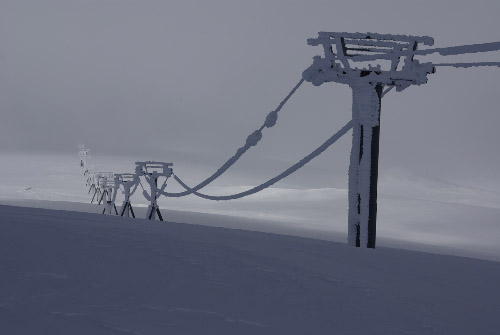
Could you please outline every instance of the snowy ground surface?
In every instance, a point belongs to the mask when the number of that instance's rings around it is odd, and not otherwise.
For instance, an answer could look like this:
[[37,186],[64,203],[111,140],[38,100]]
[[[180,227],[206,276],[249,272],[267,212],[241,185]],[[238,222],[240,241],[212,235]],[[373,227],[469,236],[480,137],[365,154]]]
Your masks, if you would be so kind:
[[6,206],[0,206],[0,334],[283,334],[498,334],[500,301],[500,263],[474,259],[384,248],[369,250],[348,247],[344,244],[320,240],[250,231],[169,222],[161,223],[76,212]]
[[[377,245],[479,258],[500,261],[500,197],[498,181],[490,179],[485,183],[478,181],[446,181],[400,169],[380,171],[377,222]],[[192,196],[177,198],[159,198],[160,207],[169,211],[165,215],[178,222],[194,223],[221,226],[318,238],[345,242],[347,229],[347,181],[347,166],[339,175],[309,167],[272,187],[249,197],[232,201],[210,201]],[[82,204],[91,202],[75,149],[75,154],[0,154],[0,204],[98,212],[97,208]],[[260,171],[257,177],[237,166],[221,179],[203,190],[210,194],[229,194],[246,190],[289,167],[286,161],[283,166],[267,171]],[[149,157],[118,157],[98,156],[91,158],[98,168],[107,171],[130,172],[134,165],[134,160],[156,159]],[[190,176],[189,185],[195,185],[202,180],[207,173],[219,167],[217,162],[212,166],[203,166],[198,168],[198,164],[176,163],[175,172],[183,171],[182,176]],[[148,206],[140,189],[132,197],[133,207]],[[183,191],[173,180],[166,189],[171,192]],[[122,194],[117,198],[117,204],[121,204]],[[321,166],[330,166],[327,159]],[[216,218],[210,214],[224,215]]]

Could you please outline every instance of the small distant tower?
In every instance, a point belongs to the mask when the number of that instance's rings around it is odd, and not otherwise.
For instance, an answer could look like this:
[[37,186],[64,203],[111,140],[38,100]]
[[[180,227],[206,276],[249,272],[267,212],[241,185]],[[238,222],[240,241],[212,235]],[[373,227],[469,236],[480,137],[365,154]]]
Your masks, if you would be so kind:
[[101,194],[99,183],[99,181],[101,177],[99,172],[92,171],[92,172],[89,176],[88,182],[90,186],[88,193],[90,194],[92,191],[94,192],[91,201],[92,204],[94,201],[94,199],[99,199],[99,198]]
[[123,187],[124,200],[120,212],[120,216],[130,217],[131,214],[134,219],[135,215],[130,201],[130,197],[134,194],[139,184],[139,177],[137,174],[127,173],[122,173],[118,174],[115,174],[114,180],[115,184],[113,199],[114,203],[119,189],[120,189],[120,186]]
[[78,145],[79,149],[80,165],[82,168],[84,172],[84,175],[85,177],[88,173],[88,159],[90,158],[89,149],[86,148],[82,145]]
[[115,185],[114,180],[114,174],[111,172],[100,172],[99,184],[99,188],[101,191],[101,196],[98,203],[100,205],[102,202],[104,206],[102,214],[106,214],[111,215],[114,209],[115,214],[118,215],[118,213],[115,204],[114,205],[113,190]]
[[[303,78],[316,86],[330,81],[349,85],[353,93],[352,111],[353,123],[353,134],[349,173],[349,189],[348,242],[352,246],[375,248],[376,234],[378,162],[379,148],[381,99],[385,88],[395,87],[398,92],[412,85],[420,85],[427,82],[427,75],[436,72],[432,63],[421,63],[413,58],[419,44],[433,45],[433,38],[424,36],[387,35],[368,33],[344,33],[320,32],[318,38],[308,39],[308,44],[313,46],[322,45],[325,57],[315,56],[312,65],[303,72]],[[377,62],[374,66],[366,60]]]
[[[144,177],[150,187],[150,193],[148,194],[146,190],[142,191],[145,198],[150,201],[146,217],[146,219],[155,220],[157,214],[160,221],[164,221],[158,205],[157,200],[161,195],[166,187],[168,178],[172,175],[172,163],[168,163],[153,161],[145,161],[143,162],[136,162],[136,174],[140,177]],[[160,178],[165,178],[161,187],[158,187],[158,182]]]

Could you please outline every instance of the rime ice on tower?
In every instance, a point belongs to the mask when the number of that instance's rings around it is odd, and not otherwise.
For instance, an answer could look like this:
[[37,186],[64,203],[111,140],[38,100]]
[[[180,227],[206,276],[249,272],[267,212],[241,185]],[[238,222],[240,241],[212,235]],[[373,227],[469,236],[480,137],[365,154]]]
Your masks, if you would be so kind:
[[[87,179],[86,180],[86,186],[92,187],[91,186],[93,182],[95,172],[95,168],[94,166],[87,163],[86,174]],[[88,193],[92,192],[91,191],[90,189]],[[85,176],[85,173],[84,174]]]
[[[161,222],[163,219],[157,203],[157,200],[164,191],[167,185],[167,180],[172,174],[172,163],[168,163],[152,161],[145,161],[143,162],[136,162],[136,174],[140,177],[144,177],[150,187],[150,194],[145,190],[142,192],[146,199],[150,201],[146,217],[146,219],[155,220],[157,215]],[[158,182],[160,178],[165,178],[165,179],[161,187],[158,187]]]
[[[500,50],[500,42],[465,45],[441,48],[431,48],[417,49],[422,45],[433,46],[433,38],[424,36],[388,35],[369,33],[340,33],[320,32],[318,38],[307,40],[310,45],[323,45],[324,57],[316,56],[312,65],[303,72],[301,79],[274,111],[269,113],[263,125],[248,136],[244,145],[212,175],[194,187],[189,187],[179,177],[174,175],[174,179],[186,190],[182,192],[164,192],[167,180],[172,174],[171,163],[149,161],[136,163],[136,175],[131,175],[128,181],[119,178],[114,180],[114,194],[110,202],[114,203],[119,185],[124,185],[125,201],[122,207],[122,215],[129,210],[134,214],[128,198],[138,185],[142,185],[139,177],[143,177],[150,186],[150,194],[144,189],[143,194],[150,202],[146,218],[163,220],[157,202],[160,195],[171,197],[182,197],[191,194],[210,200],[232,200],[248,196],[261,191],[293,173],[322,153],[352,128],[353,134],[349,173],[349,195],[348,240],[350,245],[374,248],[376,236],[377,192],[381,98],[394,87],[399,92],[413,85],[420,85],[427,82],[427,75],[435,72],[435,67],[448,66],[463,68],[482,66],[493,66],[500,67],[500,62],[444,63],[436,64],[419,62],[415,57],[438,53],[443,56],[495,51]],[[272,127],[276,124],[278,113],[305,80],[318,86],[326,82],[336,82],[349,85],[352,90],[352,119],[316,149],[298,162],[277,176],[251,189],[231,195],[215,196],[197,192],[226,172],[239,158],[260,141],[263,129]],[[101,181],[103,173],[95,173],[90,165],[86,172],[88,177],[89,193],[94,189],[94,195],[91,202],[105,189],[110,181]],[[86,165],[84,158],[90,158],[82,145],[80,149],[81,165]],[[161,176],[165,178],[162,186],[158,188],[158,180]],[[109,199],[109,190],[106,194]],[[134,184],[134,190],[130,191]]]
[[78,145],[79,149],[80,165],[83,169],[84,173],[84,177],[85,175],[86,177],[89,172],[88,167],[88,158],[90,158],[89,149],[85,148],[84,145]]
[[113,172],[94,172],[91,177],[91,185],[89,190],[89,194],[93,189],[94,193],[91,202],[92,203],[93,203],[95,199],[99,204],[101,203],[103,194],[104,194],[106,184],[105,179],[113,176]]
[[[380,120],[381,100],[386,86],[400,91],[412,85],[419,85],[427,82],[427,75],[434,72],[434,66],[430,63],[421,63],[413,58],[419,44],[433,45],[433,38],[399,35],[386,35],[367,33],[340,33],[320,32],[318,38],[308,40],[308,44],[315,46],[323,45],[325,57],[316,56],[311,66],[303,72],[303,78],[317,86],[327,82],[336,82],[349,85],[353,92],[352,112],[353,120],[353,134],[349,173],[349,191],[348,244],[353,245],[374,248],[376,235],[377,190]],[[374,66],[367,61],[378,61]]]
[[97,204],[99,205],[102,203],[104,207],[101,214],[112,214],[113,208],[117,216],[118,214],[114,201],[112,196],[114,192],[115,183],[114,182],[114,176],[113,172],[99,172],[99,177],[98,182],[99,188],[101,195]]
[[123,173],[119,174],[115,174],[114,181],[115,185],[113,197],[113,203],[115,203],[117,193],[121,186],[123,188],[124,200],[120,212],[120,216],[130,217],[130,213],[134,219],[135,215],[130,201],[130,197],[134,194],[139,184],[139,177],[137,174],[127,173]]
[[88,193],[90,194],[93,190],[94,192],[91,201],[92,204],[95,198],[100,199],[99,198],[101,194],[99,183],[99,181],[101,177],[99,172],[92,171],[92,172],[89,176],[88,182],[90,186]]
[[100,205],[102,202],[104,206],[102,214],[106,214],[111,215],[114,208],[115,215],[119,215],[118,214],[114,201],[113,193],[117,193],[113,191],[115,186],[114,179],[114,174],[111,172],[100,172],[99,184],[99,188],[101,191],[101,196],[98,203]]

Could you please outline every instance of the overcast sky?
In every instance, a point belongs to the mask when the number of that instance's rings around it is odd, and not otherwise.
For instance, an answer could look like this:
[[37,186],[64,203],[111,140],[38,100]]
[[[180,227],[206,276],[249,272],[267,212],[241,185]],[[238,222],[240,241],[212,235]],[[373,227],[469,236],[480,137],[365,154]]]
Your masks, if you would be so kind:
[[[500,2],[496,0],[407,1],[403,0],[359,1],[216,0],[212,1],[107,0],[0,0],[0,155],[6,159],[12,154],[32,155],[43,152],[76,154],[78,143],[88,145],[97,166],[108,156],[124,155],[132,162],[139,159],[153,159],[173,162],[176,173],[194,184],[212,173],[245,142],[246,136],[261,125],[269,111],[274,109],[301,77],[301,73],[312,63],[312,57],[323,53],[321,48],[308,46],[306,40],[321,31],[372,32],[433,36],[437,47],[500,41]],[[382,100],[380,171],[381,177],[391,181],[391,171],[424,178],[493,191],[499,186],[500,156],[498,152],[500,115],[498,105],[500,68],[455,69],[439,68],[426,85],[411,87],[403,92],[391,92]],[[224,186],[255,185],[279,173],[309,153],[351,118],[351,91],[346,85],[327,83],[317,88],[306,82],[280,113],[277,126],[264,130],[264,138],[217,184]],[[280,185],[297,188],[345,188],[351,137],[349,133],[324,154]],[[451,61],[499,60],[500,53],[489,55],[468,55]],[[104,171],[115,168],[100,166]],[[446,61],[436,57],[428,60]]]
[[[247,134],[260,125],[269,111],[273,109],[301,77],[301,72],[312,63],[312,56],[323,53],[321,48],[308,46],[305,40],[320,31],[377,32],[434,36],[436,46],[447,46],[500,40],[499,27],[500,2],[496,1],[317,1],[238,1],[34,0],[0,0],[0,106],[2,113],[0,128],[0,151],[20,152],[57,151],[74,152],[77,143],[85,143],[96,154],[108,155],[118,153],[168,160],[181,164],[188,159],[199,164],[218,164],[243,144]],[[451,69],[439,68],[426,85],[387,95],[382,105],[381,170],[397,165],[441,177],[445,175],[466,179],[472,174],[492,176],[500,169],[500,155],[496,154],[500,136],[497,130],[500,118],[497,105],[499,68]],[[301,88],[282,112],[277,127],[264,131],[264,140],[251,154],[248,164],[266,165],[262,160],[283,161],[283,167],[307,154],[346,122],[350,118],[351,96],[348,86],[332,83],[314,87],[308,83]],[[325,159],[313,164],[341,171],[345,168],[350,144],[349,134],[341,143],[327,152]],[[486,56],[468,55],[465,60],[490,59]]]

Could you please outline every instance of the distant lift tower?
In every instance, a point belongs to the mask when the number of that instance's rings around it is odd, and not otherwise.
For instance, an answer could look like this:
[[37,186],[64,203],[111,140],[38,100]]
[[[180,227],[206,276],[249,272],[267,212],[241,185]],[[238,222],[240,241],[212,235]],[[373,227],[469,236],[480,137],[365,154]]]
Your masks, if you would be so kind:
[[[377,189],[380,124],[381,98],[394,87],[399,92],[413,85],[419,85],[427,83],[427,75],[435,72],[436,66],[450,66],[462,68],[482,66],[500,66],[499,62],[450,63],[435,64],[420,62],[413,57],[437,53],[443,56],[457,55],[500,50],[500,42],[496,42],[438,48],[417,49],[421,45],[432,46],[434,42],[433,38],[429,37],[367,33],[346,33],[320,32],[317,38],[307,40],[309,44],[315,46],[322,45],[325,57],[316,56],[311,66],[303,72],[303,78],[317,86],[327,82],[335,82],[349,85],[353,93],[352,111],[353,123],[353,134],[349,173],[349,188],[348,243],[353,246],[374,248],[376,235]],[[373,66],[370,62],[377,62]]]
[[130,201],[130,198],[134,193],[139,185],[139,179],[138,174],[126,173],[115,174],[114,180],[115,184],[113,198],[113,202],[115,202],[118,190],[120,189],[120,186],[123,187],[124,200],[120,212],[120,216],[130,217],[131,214],[134,219],[135,215]]
[[99,180],[99,189],[101,190],[102,194],[99,200],[98,204],[103,203],[104,206],[102,214],[106,214],[110,215],[113,214],[113,209],[116,215],[118,214],[116,207],[114,203],[114,198],[113,196],[115,183],[114,182],[114,174],[111,172],[101,172]]
[[89,194],[94,189],[94,193],[91,202],[92,203],[94,202],[94,198],[100,205],[104,190],[103,187],[104,183],[102,182],[107,179],[105,178],[113,177],[113,173],[111,172],[94,172],[92,176],[90,189],[89,190]]
[[80,165],[83,169],[84,171],[84,175],[85,177],[88,173],[88,158],[90,158],[89,149],[85,148],[83,145],[79,145],[79,149]]
[[87,164],[87,172],[86,176],[87,176],[86,182],[86,186],[89,186],[90,188],[88,193],[90,194],[92,189],[92,185],[94,180],[95,171],[95,167],[93,165],[89,164]]
[[[381,99],[387,86],[400,91],[412,85],[420,85],[427,82],[427,75],[435,72],[434,67],[431,63],[421,63],[413,58],[419,44],[433,45],[433,39],[429,37],[352,33],[338,33],[320,32],[318,38],[308,40],[308,45],[323,45],[325,57],[315,56],[312,65],[303,74],[304,79],[318,86],[326,82],[336,82],[349,85],[353,93],[352,111],[353,123],[353,134],[348,183],[349,187],[348,241],[350,245],[374,248],[376,235],[377,192]],[[365,55],[372,56],[378,64],[373,66],[367,62],[354,63],[356,57]],[[353,67],[355,63],[359,67]]]
[[[157,200],[165,190],[168,178],[172,175],[172,163],[168,163],[152,161],[145,161],[143,162],[136,162],[136,174],[140,177],[144,177],[150,187],[150,194],[145,190],[142,192],[146,199],[150,201],[146,217],[146,219],[155,220],[157,214],[160,221],[164,221],[157,203]],[[158,187],[159,178],[165,178],[161,187]]]
[[97,199],[99,199],[100,195],[100,191],[99,184],[100,176],[99,172],[93,171],[89,174],[89,177],[87,181],[90,186],[88,193],[90,194],[93,190],[94,191],[91,202],[92,204],[97,194]]

